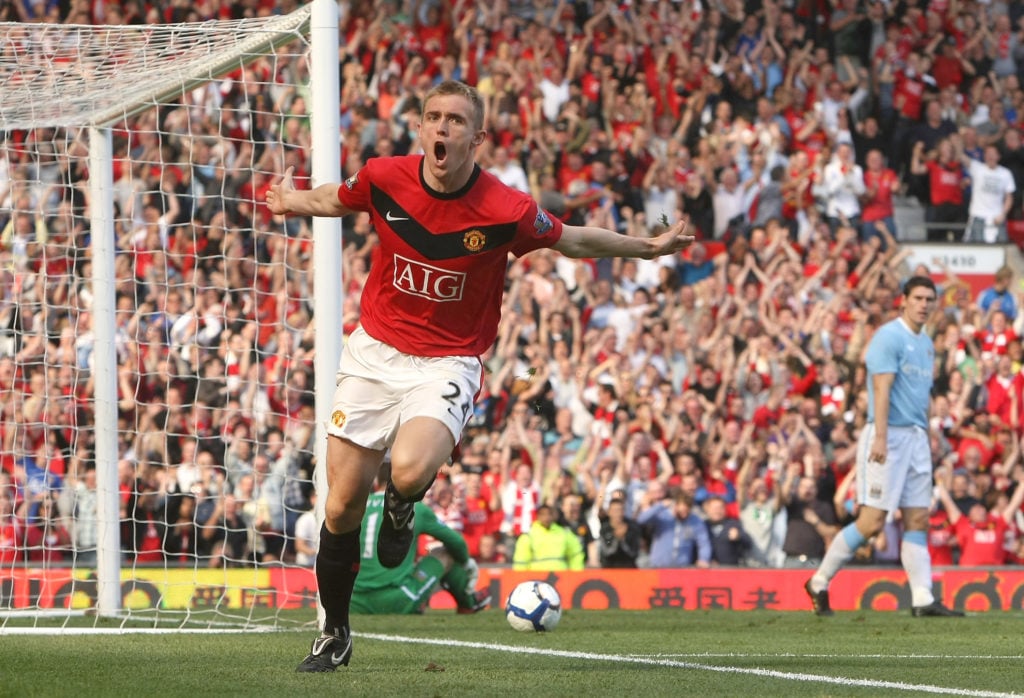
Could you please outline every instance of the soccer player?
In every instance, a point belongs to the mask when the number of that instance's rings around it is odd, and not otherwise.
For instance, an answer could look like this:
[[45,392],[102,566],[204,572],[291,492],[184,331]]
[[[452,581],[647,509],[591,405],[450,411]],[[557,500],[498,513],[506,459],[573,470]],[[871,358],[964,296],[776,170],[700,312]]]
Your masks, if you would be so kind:
[[474,613],[484,609],[490,602],[489,592],[475,589],[479,573],[476,563],[469,555],[467,544],[462,536],[439,520],[432,509],[421,502],[415,502],[414,541],[421,535],[431,536],[441,543],[416,561],[415,546],[411,546],[402,562],[395,568],[384,567],[376,558],[374,549],[377,529],[384,516],[384,485],[388,482],[389,466],[385,464],[375,492],[370,495],[362,522],[360,542],[360,572],[355,583],[351,610],[356,613],[379,614],[408,614],[421,612],[439,586],[449,591],[455,599],[458,613]]
[[932,485],[932,465],[930,453],[928,409],[933,378],[934,346],[923,328],[936,303],[936,288],[931,278],[915,275],[904,284],[901,315],[879,328],[870,341],[866,355],[869,394],[868,421],[861,433],[858,446],[856,482],[860,507],[855,521],[844,528],[835,536],[815,574],[806,582],[805,587],[817,615],[832,615],[828,591],[830,581],[861,545],[881,531],[889,512],[900,506],[905,529],[901,545],[901,558],[911,590],[913,616],[963,616],[961,612],[950,609],[934,598],[932,591],[931,561],[927,544]]
[[419,133],[423,154],[370,160],[342,184],[324,184],[306,192],[294,189],[290,167],[266,195],[269,209],[276,215],[342,216],[358,211],[368,212],[379,238],[362,297],[361,325],[349,337],[340,362],[327,448],[328,493],[316,569],[320,598],[326,613],[325,627],[299,671],[331,671],[349,662],[351,651],[348,611],[360,560],[359,529],[369,490],[386,451],[390,447],[392,470],[377,541],[377,557],[386,568],[400,565],[413,539],[414,509],[459,441],[483,377],[479,356],[495,342],[509,253],[520,255],[548,246],[570,257],[655,257],[678,252],[694,241],[681,221],[654,238],[624,236],[603,228],[564,225],[541,209],[530,196],[507,187],[475,163],[475,151],[488,135],[483,128],[483,102],[476,89],[456,81],[443,81],[424,96]]

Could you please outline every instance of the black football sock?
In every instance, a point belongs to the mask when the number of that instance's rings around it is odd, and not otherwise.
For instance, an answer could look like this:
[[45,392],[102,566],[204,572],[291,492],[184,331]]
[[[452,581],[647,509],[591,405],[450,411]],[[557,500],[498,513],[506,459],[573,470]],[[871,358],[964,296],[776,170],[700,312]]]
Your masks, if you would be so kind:
[[324,523],[320,532],[320,542],[315,567],[320,600],[326,615],[324,632],[341,637],[343,628],[348,627],[351,598],[360,563],[359,546],[360,529],[341,534],[332,534]]
[[436,471],[429,483],[423,488],[411,496],[406,496],[400,493],[394,485],[393,481],[389,480],[385,492],[386,496],[389,500],[388,505],[415,503],[423,500],[425,496],[436,480],[437,475]]

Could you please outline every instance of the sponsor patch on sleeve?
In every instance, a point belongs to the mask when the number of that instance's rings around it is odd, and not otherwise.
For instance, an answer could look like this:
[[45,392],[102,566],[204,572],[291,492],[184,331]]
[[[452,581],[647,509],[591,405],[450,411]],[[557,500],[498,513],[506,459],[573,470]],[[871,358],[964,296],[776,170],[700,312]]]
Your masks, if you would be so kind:
[[546,234],[553,228],[553,224],[551,220],[544,210],[539,210],[533,224],[535,229],[535,233],[539,238]]
[[358,182],[358,173],[344,180],[344,185],[348,190],[352,190]]

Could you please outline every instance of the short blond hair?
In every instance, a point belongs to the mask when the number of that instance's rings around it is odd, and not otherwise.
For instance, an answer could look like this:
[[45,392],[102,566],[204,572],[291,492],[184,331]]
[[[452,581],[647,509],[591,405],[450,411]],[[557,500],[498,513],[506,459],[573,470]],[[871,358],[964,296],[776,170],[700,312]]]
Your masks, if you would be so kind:
[[465,97],[471,105],[474,130],[479,130],[483,128],[484,112],[484,102],[478,90],[474,87],[462,82],[454,80],[447,80],[438,84],[428,91],[423,100],[423,106],[424,114],[429,101],[436,96],[458,95]]

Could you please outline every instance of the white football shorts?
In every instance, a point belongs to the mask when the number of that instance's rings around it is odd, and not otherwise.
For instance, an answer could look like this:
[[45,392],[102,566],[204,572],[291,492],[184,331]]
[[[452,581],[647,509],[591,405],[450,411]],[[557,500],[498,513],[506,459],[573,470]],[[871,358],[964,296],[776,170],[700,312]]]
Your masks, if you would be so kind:
[[415,417],[431,417],[444,423],[458,445],[464,427],[473,413],[473,402],[481,386],[483,372],[480,358],[469,356],[425,357],[409,355],[371,337],[360,326],[349,337],[340,360],[335,394],[327,432],[369,449],[385,450],[392,445],[400,425]]
[[891,512],[897,508],[911,507],[928,508],[931,502],[932,488],[932,467],[929,436],[926,430],[918,426],[887,428],[887,463],[869,462],[870,446],[875,434],[875,424],[867,424],[862,430],[857,449],[857,494],[859,503]]

